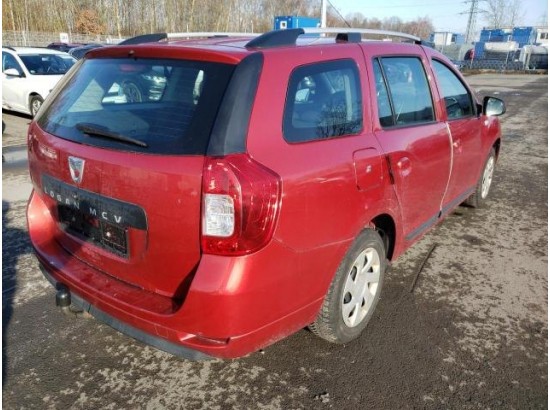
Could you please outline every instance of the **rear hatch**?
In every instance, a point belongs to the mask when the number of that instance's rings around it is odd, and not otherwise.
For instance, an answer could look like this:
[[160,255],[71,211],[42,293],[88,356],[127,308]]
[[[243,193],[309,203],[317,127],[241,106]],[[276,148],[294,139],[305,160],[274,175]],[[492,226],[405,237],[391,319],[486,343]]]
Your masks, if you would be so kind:
[[37,193],[43,197],[57,226],[56,239],[63,248],[88,265],[126,282],[166,296],[175,297],[191,276],[200,259],[201,187],[204,159],[213,125],[222,99],[235,65],[224,62],[181,60],[158,58],[139,58],[134,54],[125,53],[124,57],[111,58],[100,53],[94,58],[85,60],[74,73],[70,73],[43,108],[30,130],[30,169]]

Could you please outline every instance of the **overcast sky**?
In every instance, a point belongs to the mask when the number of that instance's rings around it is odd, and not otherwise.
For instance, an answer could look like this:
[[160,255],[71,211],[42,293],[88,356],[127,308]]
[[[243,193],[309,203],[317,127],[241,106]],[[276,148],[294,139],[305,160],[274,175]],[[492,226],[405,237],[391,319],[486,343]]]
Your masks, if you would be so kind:
[[[330,0],[331,4],[345,17],[348,13],[359,12],[368,17],[382,19],[389,17],[396,16],[405,21],[425,16],[430,17],[437,31],[465,32],[468,20],[468,14],[471,3],[461,0],[346,0]],[[522,0],[522,7],[525,14],[522,26],[540,25],[542,16],[548,13],[548,0]],[[477,23],[477,29],[481,29],[486,24],[482,15],[478,14]]]

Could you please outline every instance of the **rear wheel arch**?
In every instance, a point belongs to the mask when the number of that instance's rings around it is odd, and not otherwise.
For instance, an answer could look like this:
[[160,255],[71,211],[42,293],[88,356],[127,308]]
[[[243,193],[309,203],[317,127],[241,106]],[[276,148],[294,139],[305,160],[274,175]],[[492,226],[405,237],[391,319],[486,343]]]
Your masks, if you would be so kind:
[[375,310],[383,284],[384,274],[387,264],[385,256],[384,242],[378,230],[371,226],[362,230],[346,252],[335,273],[316,318],[308,327],[316,335],[330,342],[337,343],[345,343],[355,339],[359,336],[367,325]]
[[33,92],[29,93],[27,100],[29,104],[33,97],[37,96],[41,98],[42,98],[40,94],[36,92]]
[[386,259],[391,260],[394,254],[396,239],[396,225],[394,219],[388,214],[381,214],[372,219],[370,226],[378,232],[381,237],[385,247],[386,255]]

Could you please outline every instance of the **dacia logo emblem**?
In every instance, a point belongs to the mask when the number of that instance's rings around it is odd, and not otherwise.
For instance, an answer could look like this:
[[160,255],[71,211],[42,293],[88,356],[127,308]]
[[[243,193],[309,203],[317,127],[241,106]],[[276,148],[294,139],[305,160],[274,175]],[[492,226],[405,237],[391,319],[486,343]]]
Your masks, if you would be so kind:
[[77,184],[80,184],[82,180],[83,176],[85,161],[82,159],[75,157],[69,156],[68,158],[69,168],[72,180]]

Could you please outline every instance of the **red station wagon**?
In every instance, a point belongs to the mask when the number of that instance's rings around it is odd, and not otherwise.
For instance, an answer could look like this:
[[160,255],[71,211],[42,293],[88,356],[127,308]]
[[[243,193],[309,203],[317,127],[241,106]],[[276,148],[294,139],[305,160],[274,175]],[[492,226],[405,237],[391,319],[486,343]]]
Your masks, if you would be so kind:
[[121,45],[91,50],[56,87],[28,129],[29,168],[34,188],[28,207],[29,233],[42,271],[57,290],[56,303],[69,313],[87,312],[125,334],[173,354],[194,359],[208,356],[231,358],[249,354],[305,327],[330,342],[345,343],[358,337],[374,312],[382,287],[385,267],[462,202],[478,207],[488,195],[502,140],[497,116],[505,112],[503,101],[487,96],[481,104],[449,59],[409,35],[383,32],[412,42],[361,41],[371,31],[348,29],[307,30],[337,33],[335,38],[305,35],[302,28],[267,33],[251,39],[239,36],[176,40],[166,35],[139,36]]

